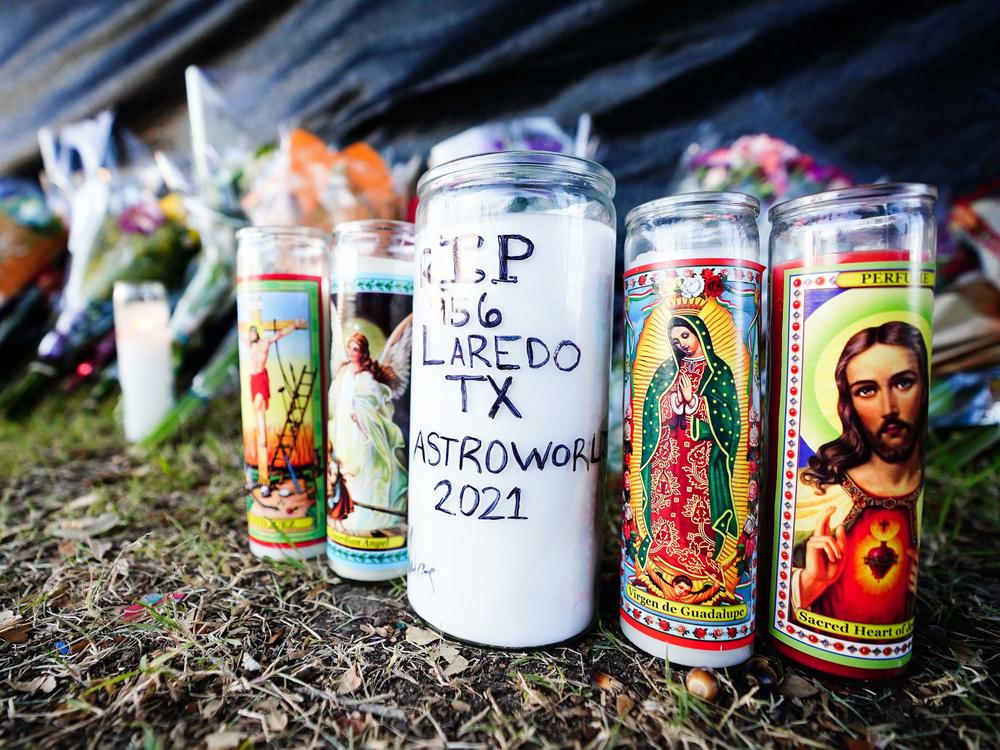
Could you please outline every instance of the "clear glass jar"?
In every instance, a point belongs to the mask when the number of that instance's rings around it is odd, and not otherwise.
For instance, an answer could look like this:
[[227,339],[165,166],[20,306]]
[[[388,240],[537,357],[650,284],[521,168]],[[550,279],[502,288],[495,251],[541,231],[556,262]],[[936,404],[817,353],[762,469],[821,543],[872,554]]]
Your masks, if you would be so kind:
[[770,349],[769,492],[766,510],[762,624],[771,643],[785,656],[813,668],[844,677],[885,680],[898,674],[911,657],[927,415],[936,232],[933,208],[937,190],[921,184],[879,184],[821,193],[780,204],[771,209],[772,336]]
[[930,262],[934,260],[936,247],[936,224],[933,207],[938,193],[933,186],[911,183],[883,183],[818,193],[775,205],[768,214],[772,225],[769,254],[772,265],[799,258],[813,259],[826,255],[854,252],[891,250],[906,251],[914,262]]
[[116,281],[113,290],[113,304],[119,381],[122,388],[125,438],[130,442],[140,441],[150,433],[168,413],[174,402],[170,331],[168,326],[169,310],[165,288],[161,282],[134,282]]
[[408,483],[407,479],[414,264],[414,225],[406,221],[364,220],[341,223],[335,229],[331,279],[332,322],[331,383],[328,395],[328,478],[327,549],[329,561],[336,574],[358,580],[387,580],[407,573],[406,526]]
[[645,203],[631,210],[626,217],[625,265],[628,270],[643,262],[642,256],[648,252],[673,258],[713,258],[717,257],[743,259],[758,263],[760,258],[756,219],[759,209],[759,202],[749,195],[735,192],[695,192],[670,196]]
[[308,557],[323,554],[326,537],[326,403],[324,387],[328,380],[330,310],[329,301],[329,234],[315,229],[296,227],[249,227],[237,231],[237,323],[239,334],[243,443],[250,549],[256,556],[278,558],[289,556]]
[[615,245],[614,179],[604,167],[581,159],[545,152],[505,152],[456,160],[431,169],[418,184],[417,242],[418,272],[414,303],[413,400],[411,414],[409,601],[419,615],[452,636],[493,646],[524,647],[560,642],[585,630],[593,618],[597,528],[595,516],[604,464]]
[[625,637],[647,652],[675,663],[693,666],[726,667],[745,661],[752,653],[754,618],[759,467],[761,463],[760,350],[762,264],[758,264],[757,200],[741,193],[699,192],[658,199],[633,209],[626,217],[624,416],[621,625]]

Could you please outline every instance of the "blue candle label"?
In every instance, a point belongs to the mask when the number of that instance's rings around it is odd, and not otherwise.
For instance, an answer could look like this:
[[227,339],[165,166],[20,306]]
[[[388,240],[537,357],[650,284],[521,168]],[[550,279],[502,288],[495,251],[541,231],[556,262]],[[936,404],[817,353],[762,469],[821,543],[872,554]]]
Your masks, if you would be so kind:
[[767,627],[770,635],[804,655],[833,665],[870,670],[898,668],[911,658],[916,590],[920,505],[922,493],[934,276],[933,264],[913,264],[905,251],[835,256],[806,265],[800,259],[774,268],[773,375],[772,409],[774,493],[774,522]]
[[670,645],[716,650],[741,647],[752,643],[754,625],[757,521],[761,436],[759,355],[761,266],[744,260],[660,261],[630,270],[625,277],[624,501],[622,527],[621,614],[625,622],[645,634]]
[[329,441],[328,476],[330,507],[327,518],[327,548],[329,559],[364,565],[375,571],[397,567],[406,560],[408,477],[407,469],[409,417],[413,280],[407,263],[399,262],[400,274],[341,273],[335,276],[331,286],[333,342],[331,350],[331,384],[329,392]]
[[247,487],[249,538],[258,545],[277,548],[302,547],[323,544],[326,506],[324,409],[322,389],[325,373],[323,317],[320,313],[322,278],[288,274],[272,274],[237,279],[237,296],[244,464]]

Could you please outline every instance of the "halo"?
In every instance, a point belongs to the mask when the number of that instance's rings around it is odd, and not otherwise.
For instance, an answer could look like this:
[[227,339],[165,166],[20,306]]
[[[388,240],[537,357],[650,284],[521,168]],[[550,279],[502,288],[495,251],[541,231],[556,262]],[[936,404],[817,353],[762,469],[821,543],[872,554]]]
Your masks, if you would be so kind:
[[354,318],[344,323],[343,330],[344,341],[356,332],[362,333],[368,340],[370,356],[374,359],[379,359],[387,339],[385,334],[378,325],[364,318]]
[[843,430],[838,412],[838,393],[835,380],[835,369],[846,342],[859,331],[893,321],[901,321],[915,326],[921,333],[930,352],[931,326],[929,321],[933,295],[930,289],[893,288],[880,290],[880,294],[870,295],[868,289],[853,289],[842,292],[822,305],[806,319],[804,330],[804,373],[811,386],[803,390],[800,432],[805,443],[814,450],[839,436]]

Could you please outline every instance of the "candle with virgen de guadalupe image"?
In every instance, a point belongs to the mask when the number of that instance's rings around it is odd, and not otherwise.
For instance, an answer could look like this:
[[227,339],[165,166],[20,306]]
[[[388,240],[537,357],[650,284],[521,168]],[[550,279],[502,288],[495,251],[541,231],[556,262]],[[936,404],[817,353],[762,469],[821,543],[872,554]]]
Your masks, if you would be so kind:
[[762,266],[758,263],[757,200],[739,193],[691,193],[668,197],[639,206],[626,217],[624,452],[620,623],[625,636],[642,650],[684,666],[726,667],[745,661],[752,653],[756,591],[757,508],[762,444],[759,365]]

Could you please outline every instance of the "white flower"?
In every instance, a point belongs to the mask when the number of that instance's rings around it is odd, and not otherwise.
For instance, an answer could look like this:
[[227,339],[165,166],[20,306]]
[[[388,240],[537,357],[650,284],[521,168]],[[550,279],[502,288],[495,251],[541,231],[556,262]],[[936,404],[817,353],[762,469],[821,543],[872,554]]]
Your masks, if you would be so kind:
[[694,275],[681,278],[680,288],[682,295],[686,297],[694,297],[701,296],[704,291],[705,285],[704,279],[699,275]]
[[728,170],[720,165],[707,169],[703,179],[703,189],[708,190],[716,190],[721,188],[726,181],[728,174]]
[[760,443],[760,430],[757,424],[751,424],[749,434],[749,444],[754,447],[758,446]]

